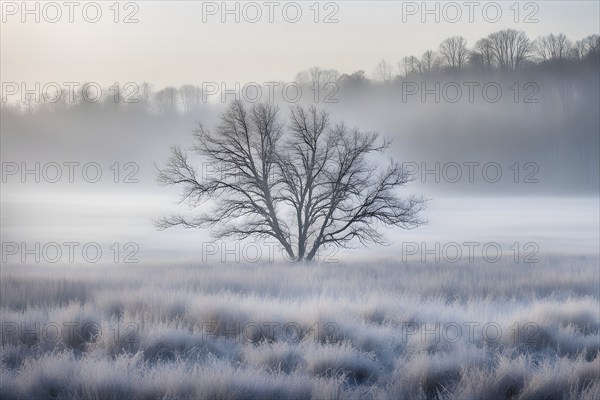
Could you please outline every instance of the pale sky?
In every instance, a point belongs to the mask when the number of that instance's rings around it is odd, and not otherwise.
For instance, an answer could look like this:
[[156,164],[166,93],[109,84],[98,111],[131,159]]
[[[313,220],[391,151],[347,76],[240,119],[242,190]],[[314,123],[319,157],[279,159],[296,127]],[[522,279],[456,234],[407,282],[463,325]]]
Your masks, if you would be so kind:
[[[0,70],[2,82],[82,82],[91,81],[109,85],[114,82],[147,81],[158,87],[187,83],[218,82],[264,82],[277,80],[288,81],[294,79],[296,73],[316,65],[349,73],[362,69],[370,76],[379,60],[384,59],[394,65],[405,55],[421,55],[426,49],[436,49],[442,40],[453,35],[464,35],[470,46],[478,39],[496,30],[514,28],[526,31],[531,40],[542,34],[563,32],[574,41],[599,31],[599,1],[555,1],[521,2],[515,7],[514,1],[477,2],[473,10],[473,22],[469,22],[469,9],[464,2],[458,2],[462,15],[456,23],[446,21],[455,17],[456,9],[444,2],[428,2],[428,7],[439,7],[440,23],[434,21],[435,15],[425,15],[427,21],[422,23],[421,2],[368,1],[319,2],[319,23],[314,23],[315,9],[312,1],[298,3],[302,13],[297,23],[287,22],[284,18],[295,18],[295,9],[284,2],[276,2],[272,9],[274,22],[269,22],[269,6],[260,1],[250,6],[239,2],[239,23],[234,22],[235,15],[226,15],[226,23],[221,22],[222,2],[166,1],[140,1],[120,4],[119,23],[114,22],[115,12],[112,1],[98,2],[102,15],[97,23],[85,22],[83,10],[86,1],[73,8],[73,23],[69,23],[69,8],[62,2],[57,2],[62,13],[57,23],[49,23],[57,16],[56,9],[39,2],[39,22],[35,22],[35,15],[23,14],[21,2],[2,1],[1,55]],[[494,18],[496,4],[502,12],[497,23],[485,21]],[[126,24],[121,21],[131,13],[138,22]],[[95,7],[89,6],[85,15],[92,20],[95,16]],[[257,8],[262,14],[258,22],[252,24]],[[322,23],[329,14],[338,23]],[[415,4],[419,8],[414,15],[408,13]],[[539,22],[524,23],[528,15]],[[28,2],[26,6],[33,10],[37,2]],[[519,9],[518,22],[514,23],[516,7]],[[229,2],[228,7],[235,8],[235,2]]]

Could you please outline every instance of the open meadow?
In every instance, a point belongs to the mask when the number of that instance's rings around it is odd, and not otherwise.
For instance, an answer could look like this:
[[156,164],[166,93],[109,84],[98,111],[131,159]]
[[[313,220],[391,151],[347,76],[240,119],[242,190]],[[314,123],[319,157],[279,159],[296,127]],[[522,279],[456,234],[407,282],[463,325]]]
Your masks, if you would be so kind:
[[342,399],[362,398],[383,399],[598,399],[600,395],[599,269],[597,256],[547,256],[532,264],[504,260],[494,264],[481,260],[459,263],[388,262],[377,266],[358,263],[306,264],[225,264],[165,266],[3,266],[1,279],[2,371],[1,399],[124,399],[249,399],[253,398]]

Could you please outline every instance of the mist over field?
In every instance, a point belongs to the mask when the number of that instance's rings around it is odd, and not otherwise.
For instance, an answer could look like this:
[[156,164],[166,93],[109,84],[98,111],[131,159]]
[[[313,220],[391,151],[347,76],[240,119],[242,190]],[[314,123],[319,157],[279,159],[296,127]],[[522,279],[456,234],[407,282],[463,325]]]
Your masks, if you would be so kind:
[[0,271],[0,399],[398,399],[475,400],[600,399],[600,43],[597,2],[517,2],[184,2],[52,3],[3,1],[0,5],[1,266]]
[[[425,215],[430,221],[428,225],[411,232],[388,231],[388,237],[398,245],[404,241],[433,242],[450,238],[467,241],[482,240],[482,235],[508,243],[536,241],[543,251],[598,253],[598,174],[600,170],[598,134],[600,127],[595,109],[599,108],[597,69],[582,68],[585,73],[573,76],[556,72],[557,81],[547,77],[536,81],[540,91],[535,96],[536,103],[515,103],[509,82],[515,81],[522,86],[533,78],[524,73],[498,80],[499,73],[475,75],[465,71],[462,77],[446,75],[435,78],[412,76],[386,87],[373,82],[357,88],[341,84],[335,103],[316,103],[331,112],[333,120],[363,129],[377,131],[394,141],[388,155],[394,157],[414,175],[415,181],[404,189],[404,193],[420,193],[430,200]],[[164,115],[151,108],[148,112],[139,104],[121,104],[115,109],[89,104],[75,105],[63,110],[42,110],[28,117],[7,109],[2,120],[3,159],[15,165],[15,170],[5,171],[2,198],[4,208],[2,234],[8,240],[75,240],[69,233],[82,229],[81,218],[94,222],[94,228],[78,232],[81,241],[128,242],[135,238],[144,262],[167,261],[174,256],[185,262],[202,256],[200,242],[213,242],[208,231],[157,232],[151,224],[154,218],[182,207],[175,204],[180,192],[175,188],[162,188],[156,185],[156,167],[167,160],[169,146],[192,147],[192,131],[198,121],[210,126],[215,126],[227,103],[220,103],[221,94],[216,94],[195,110]],[[473,104],[469,102],[467,87],[462,84],[463,98],[455,103],[444,101],[439,90],[440,103],[435,102],[435,93],[422,102],[420,93],[406,95],[406,90],[414,91],[413,83],[435,86],[453,85],[460,81],[497,82],[507,93],[495,104],[474,93]],[[218,175],[220,166],[195,155],[196,167],[203,178]],[[303,100],[291,104],[280,98],[275,101],[282,114]],[[365,256],[370,249],[338,254],[340,259]],[[391,257],[398,254],[397,247],[375,249]],[[25,168],[35,171],[35,162],[39,164],[38,183],[34,172],[22,178]],[[304,85],[305,97],[312,99],[313,91]],[[56,183],[51,182],[58,170],[62,174]],[[84,167],[89,163],[90,169],[85,176]],[[578,239],[565,241],[562,235]],[[102,174],[96,183],[97,169]],[[45,166],[50,179],[45,179]],[[527,228],[515,230],[517,225]]]

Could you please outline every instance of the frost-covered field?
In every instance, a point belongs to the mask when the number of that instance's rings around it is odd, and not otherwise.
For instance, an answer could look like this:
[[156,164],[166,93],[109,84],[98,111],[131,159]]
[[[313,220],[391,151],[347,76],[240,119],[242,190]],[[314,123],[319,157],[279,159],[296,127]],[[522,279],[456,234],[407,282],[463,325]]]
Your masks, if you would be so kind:
[[150,398],[249,399],[253,398],[378,399],[426,398],[461,399],[600,399],[600,318],[598,257],[545,257],[537,264],[490,263],[478,262],[464,265],[407,263],[375,265],[353,264],[295,265],[220,264],[170,267],[125,266],[95,267],[3,266],[1,271],[2,371],[1,399],[88,398],[99,399]]

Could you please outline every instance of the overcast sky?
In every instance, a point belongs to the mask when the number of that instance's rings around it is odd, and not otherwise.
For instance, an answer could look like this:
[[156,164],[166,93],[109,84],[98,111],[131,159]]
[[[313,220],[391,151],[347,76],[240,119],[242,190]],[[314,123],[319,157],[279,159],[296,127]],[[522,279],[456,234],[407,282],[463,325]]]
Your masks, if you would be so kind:
[[[359,1],[321,2],[316,16],[313,2],[298,2],[302,13],[297,23],[287,22],[296,19],[296,6],[276,1],[272,9],[262,1],[252,5],[238,4],[240,23],[235,22],[235,14],[222,15],[221,2],[167,1],[138,1],[126,7],[121,3],[116,24],[113,2],[98,2],[102,13],[97,23],[86,22],[96,18],[95,5],[88,6],[83,13],[84,1],[72,10],[73,23],[69,23],[69,8],[59,1],[60,19],[55,8],[38,4],[40,22],[35,22],[36,14],[23,14],[22,2],[2,2],[1,63],[2,81],[21,82],[79,82],[92,81],[107,85],[114,82],[149,81],[160,87],[185,83],[292,80],[297,72],[316,65],[351,73],[362,68],[371,76],[377,63],[384,58],[394,65],[405,55],[419,55],[428,49],[437,49],[438,44],[447,37],[458,34],[465,36],[470,46],[479,38],[497,30],[513,27],[525,31],[532,39],[542,34],[563,32],[574,41],[598,31],[599,2],[595,1],[562,1],[520,2],[516,8],[513,2],[475,2],[470,23],[469,7],[459,1],[461,15],[455,24],[449,21],[457,18],[456,8],[444,2],[428,2],[428,8],[438,7],[440,23],[434,22],[435,14],[422,15],[421,2],[374,2]],[[35,10],[36,2],[27,2],[27,8]],[[127,16],[138,23],[122,23]],[[502,14],[496,19],[496,4]],[[337,22],[324,24],[326,17]],[[514,22],[517,7],[519,23]],[[527,17],[536,22],[524,23]],[[274,23],[269,22],[270,9]],[[234,1],[227,6],[234,10]],[[58,19],[55,24],[48,21]]]

